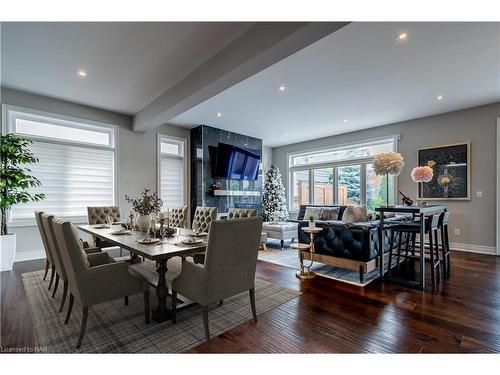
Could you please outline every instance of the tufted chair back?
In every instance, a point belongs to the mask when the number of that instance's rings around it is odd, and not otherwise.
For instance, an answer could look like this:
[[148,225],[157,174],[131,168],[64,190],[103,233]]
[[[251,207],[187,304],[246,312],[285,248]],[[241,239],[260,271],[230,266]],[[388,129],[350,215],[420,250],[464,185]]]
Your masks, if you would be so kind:
[[187,218],[188,212],[188,206],[181,206],[177,207],[171,208],[169,210],[169,216],[170,226],[173,227],[184,228],[188,228],[188,216]]
[[217,207],[202,207],[200,206],[196,208],[192,224],[192,229],[197,229],[204,232],[208,232],[212,221],[216,220],[218,211]]
[[238,208],[230,208],[228,213],[228,217],[226,217],[230,220],[233,219],[245,218],[250,217],[254,217],[258,214],[256,209]]
[[105,221],[108,216],[111,216],[114,222],[118,222],[121,221],[120,209],[119,206],[102,206],[100,207],[87,207],[88,215],[88,224],[92,225],[97,224],[105,224]]

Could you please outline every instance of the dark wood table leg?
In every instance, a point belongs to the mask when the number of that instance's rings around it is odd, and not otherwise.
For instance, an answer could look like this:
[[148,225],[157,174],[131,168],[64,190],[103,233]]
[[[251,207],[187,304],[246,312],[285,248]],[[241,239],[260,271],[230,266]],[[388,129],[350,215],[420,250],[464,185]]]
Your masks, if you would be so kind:
[[380,210],[379,234],[379,261],[380,277],[383,278],[384,276],[384,233],[383,229],[384,223],[384,212]]
[[425,216],[424,214],[420,214],[420,281],[419,285],[422,290],[425,289]]
[[170,319],[171,318],[171,314],[167,307],[166,300],[167,302],[168,288],[166,282],[165,276],[167,271],[167,260],[158,260],[158,265],[157,272],[159,276],[159,280],[156,289],[156,293],[158,300],[158,305],[156,309],[152,313],[153,318],[156,322],[160,323]]

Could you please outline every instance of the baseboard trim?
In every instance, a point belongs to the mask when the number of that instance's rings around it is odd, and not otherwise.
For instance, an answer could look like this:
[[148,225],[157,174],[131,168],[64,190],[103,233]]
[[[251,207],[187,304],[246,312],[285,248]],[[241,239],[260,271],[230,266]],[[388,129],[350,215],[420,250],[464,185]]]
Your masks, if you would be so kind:
[[487,246],[477,245],[458,243],[450,243],[450,248],[451,250],[468,252],[485,254],[492,255],[497,255],[496,251],[496,247],[492,246]]
[[15,262],[19,262],[31,260],[44,259],[46,256],[44,250],[33,250],[29,251],[25,251],[17,252],[15,256]]

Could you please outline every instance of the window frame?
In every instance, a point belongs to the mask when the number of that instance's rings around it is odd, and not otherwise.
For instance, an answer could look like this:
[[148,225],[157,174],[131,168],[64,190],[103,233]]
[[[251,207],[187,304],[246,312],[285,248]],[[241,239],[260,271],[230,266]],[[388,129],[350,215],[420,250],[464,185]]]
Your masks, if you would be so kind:
[[[188,200],[189,193],[188,189],[189,187],[188,174],[188,141],[186,138],[169,135],[167,134],[157,133],[157,172],[156,176],[157,180],[157,189],[158,195],[161,200],[161,158],[168,158],[180,160],[181,158],[183,161],[183,175],[184,181],[183,196],[183,200],[181,205],[188,205],[189,207]],[[161,148],[161,144],[163,139],[174,141],[176,143],[182,144],[183,152],[183,156],[178,156],[171,154],[166,154],[162,157]]]
[[[291,152],[287,153],[286,160],[287,160],[288,190],[287,194],[288,202],[288,208],[290,213],[297,213],[299,208],[293,208],[293,191],[292,187],[293,181],[293,172],[300,171],[309,171],[309,204],[313,205],[314,199],[314,169],[333,168],[333,179],[334,204],[338,205],[338,167],[361,165],[360,178],[360,183],[361,205],[366,205],[366,166],[372,163],[375,156],[365,157],[358,157],[336,161],[311,163],[296,166],[292,165],[293,158],[299,156],[305,156],[314,153],[320,153],[360,147],[367,145],[381,144],[385,141],[392,141],[393,147],[393,152],[398,152],[398,145],[401,138],[400,134],[394,134],[370,139],[363,142],[355,141],[322,148],[313,148]],[[393,180],[393,201],[396,202],[398,189],[397,184],[397,176],[390,176]]]
[[[119,194],[119,148],[118,144],[119,130],[119,126],[114,124],[106,123],[70,116],[37,110],[25,107],[6,104],[2,104],[2,134],[13,133],[18,134],[33,141],[45,143],[72,146],[111,151],[113,152],[113,205],[117,205]],[[48,120],[56,125],[85,130],[105,130],[109,134],[110,144],[107,146],[88,142],[68,141],[54,138],[16,133],[15,120],[18,118],[34,121],[41,118]],[[31,227],[36,226],[36,218],[12,221],[11,210],[8,210],[7,217],[7,222],[9,226],[13,228],[20,227]],[[77,224],[87,223],[88,219],[86,215],[67,217]]]

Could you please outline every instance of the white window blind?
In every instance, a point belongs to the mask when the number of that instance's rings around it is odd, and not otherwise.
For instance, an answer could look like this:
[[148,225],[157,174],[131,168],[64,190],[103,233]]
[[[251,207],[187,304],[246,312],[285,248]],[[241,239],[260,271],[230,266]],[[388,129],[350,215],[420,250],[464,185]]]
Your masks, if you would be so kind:
[[182,159],[168,158],[161,158],[161,185],[160,189],[161,193],[161,199],[165,207],[169,207],[183,204],[184,198],[184,163]]
[[159,194],[164,208],[177,206],[185,204],[185,145],[185,141],[165,136],[159,136]]
[[23,112],[11,111],[9,115],[10,129],[31,139],[30,151],[39,159],[39,163],[29,165],[32,174],[40,180],[42,186],[31,191],[45,194],[47,198],[41,201],[15,205],[10,212],[10,221],[15,224],[34,224],[34,211],[39,210],[75,220],[86,220],[87,214],[87,206],[105,206],[114,205],[115,199],[115,167],[114,132],[112,128],[95,126],[90,127],[86,124],[81,124],[81,128],[73,122],[66,127],[63,120]]

